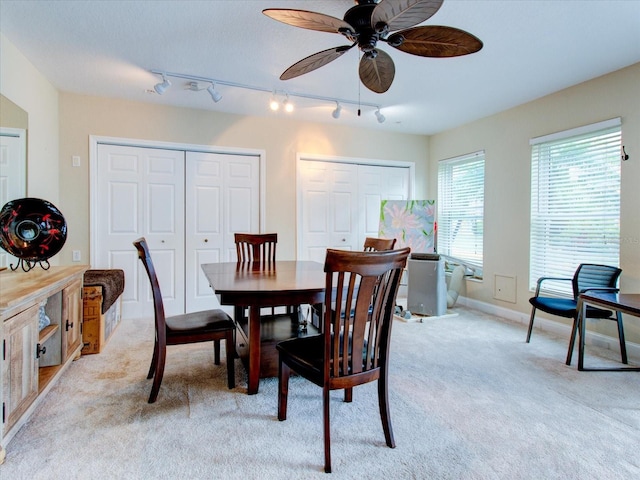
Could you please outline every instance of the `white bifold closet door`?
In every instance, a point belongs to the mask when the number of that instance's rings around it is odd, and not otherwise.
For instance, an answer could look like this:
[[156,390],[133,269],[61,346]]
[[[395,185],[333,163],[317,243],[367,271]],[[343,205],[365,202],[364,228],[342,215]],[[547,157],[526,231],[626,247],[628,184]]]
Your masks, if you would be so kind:
[[152,315],[152,299],[148,279],[132,242],[143,235],[147,240],[160,283],[166,314],[171,315],[220,306],[202,272],[200,263],[226,261],[233,246],[233,231],[259,231],[259,160],[257,156],[191,152],[140,147],[100,144],[98,148],[97,183],[97,219],[91,223],[94,227],[95,263],[91,268],[119,268],[125,270],[125,291],[122,297],[122,318],[137,318]]
[[400,167],[359,164],[351,162],[327,161],[301,158],[298,165],[298,259],[316,261],[324,264],[327,248],[351,250],[362,250],[365,237],[378,237],[381,200],[404,200],[410,197],[410,168]]

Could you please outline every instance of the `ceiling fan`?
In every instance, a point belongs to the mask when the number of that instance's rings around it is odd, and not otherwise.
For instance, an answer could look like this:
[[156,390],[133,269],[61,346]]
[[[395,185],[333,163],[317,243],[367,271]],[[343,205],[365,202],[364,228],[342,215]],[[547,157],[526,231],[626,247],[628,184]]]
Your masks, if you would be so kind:
[[474,35],[456,28],[443,26],[414,26],[433,16],[441,6],[444,0],[373,0],[355,0],[356,5],[346,12],[343,20],[321,13],[295,9],[266,9],[262,12],[271,18],[293,26],[319,31],[341,34],[353,44],[340,46],[316,53],[297,62],[282,73],[280,80],[288,80],[310,72],[325,65],[338,58],[357,45],[363,54],[359,64],[359,78],[367,88],[376,93],[384,93],[391,87],[395,74],[395,66],[391,56],[377,48],[377,43],[381,41],[394,48],[414,55],[426,57],[452,57],[470,54],[479,51],[484,44]]

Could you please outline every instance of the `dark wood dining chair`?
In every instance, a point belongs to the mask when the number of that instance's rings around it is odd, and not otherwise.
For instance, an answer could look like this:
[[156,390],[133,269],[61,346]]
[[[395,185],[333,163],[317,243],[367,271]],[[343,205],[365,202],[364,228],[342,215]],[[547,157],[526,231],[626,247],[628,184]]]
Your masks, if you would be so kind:
[[277,233],[258,234],[242,233],[234,233],[237,257],[238,262],[259,262],[274,263],[276,259]]
[[[256,234],[246,233],[235,233],[234,236],[236,248],[237,260],[239,264],[250,265],[254,268],[266,269],[275,268],[277,239],[277,233]],[[246,306],[235,306],[234,312],[235,318],[242,318],[246,319],[247,315],[246,310]],[[297,311],[298,306],[286,306],[288,315]],[[275,315],[275,307],[271,307],[271,314]]]
[[366,237],[364,244],[364,251],[376,251],[393,250],[395,246],[396,242],[396,238],[390,239],[370,237]]
[[378,252],[357,252],[327,249],[324,269],[326,276],[325,301],[323,305],[324,327],[321,335],[295,338],[278,343],[279,362],[278,415],[280,421],[286,420],[290,376],[292,371],[323,388],[323,405],[325,472],[331,472],[330,434],[330,390],[347,389],[373,381],[378,381],[378,401],[382,425],[387,446],[395,448],[388,399],[388,372],[390,341],[393,314],[400,281],[410,250],[406,249]]
[[148,275],[151,286],[154,306],[155,326],[155,338],[153,355],[147,379],[154,379],[150,396],[148,402],[152,404],[156,401],[164,373],[167,345],[175,345],[213,341],[214,347],[214,364],[220,365],[220,345],[221,339],[225,341],[227,369],[227,382],[230,389],[235,387],[235,325],[227,313],[220,309],[214,309],[173,316],[165,317],[164,306],[161,294],[159,283],[146,241],[144,237],[133,242],[138,252],[139,258],[143,264]]

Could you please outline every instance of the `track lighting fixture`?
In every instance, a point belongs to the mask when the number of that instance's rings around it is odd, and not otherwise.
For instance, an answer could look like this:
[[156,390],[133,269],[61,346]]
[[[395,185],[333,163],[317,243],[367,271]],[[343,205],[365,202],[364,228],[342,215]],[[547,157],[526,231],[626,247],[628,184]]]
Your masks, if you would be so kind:
[[[290,92],[280,92],[262,87],[244,84],[217,79],[186,74],[155,70],[151,70],[151,73],[162,77],[162,82],[158,83],[154,86],[155,92],[161,95],[172,85],[168,78],[169,77],[187,80],[186,89],[196,92],[206,90],[199,85],[208,84],[206,88],[213,101],[217,103],[222,99],[221,93],[216,90],[216,85],[223,85],[229,87],[268,93],[271,93],[270,106],[271,111],[277,111],[282,107],[288,114],[294,111],[294,105],[290,97],[304,98],[317,101],[335,103],[336,107],[332,112],[332,117],[336,119],[340,118],[343,104],[353,105],[358,107],[358,116],[360,116],[360,112],[363,107],[367,107],[375,110],[375,114],[378,122],[381,123],[385,122],[385,118],[380,110],[381,106],[377,104],[345,99]],[[284,100],[278,100],[278,97],[284,97]]]
[[342,107],[339,102],[336,102],[336,107],[333,111],[332,113],[332,117],[335,119],[337,119],[339,118],[341,113]]
[[167,79],[164,73],[162,75],[162,82],[155,85],[154,88],[156,92],[160,95],[164,93],[167,88],[171,86],[171,82]]
[[215,103],[219,102],[222,98],[222,96],[219,92],[215,90],[215,86],[212,82],[207,88],[207,92],[208,92]]

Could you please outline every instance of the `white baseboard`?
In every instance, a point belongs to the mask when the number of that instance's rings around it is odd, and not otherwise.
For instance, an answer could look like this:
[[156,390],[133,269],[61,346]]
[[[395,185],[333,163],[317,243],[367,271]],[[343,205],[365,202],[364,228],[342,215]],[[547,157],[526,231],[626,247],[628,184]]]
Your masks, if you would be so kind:
[[[530,317],[530,313],[526,313],[518,312],[513,310],[460,296],[456,302],[462,305],[471,308],[515,322],[523,324],[528,327]],[[571,326],[550,320],[536,314],[533,335],[536,329],[539,329],[560,337],[566,337],[568,342],[571,332]],[[611,337],[595,332],[589,331],[586,337],[586,344],[615,351],[619,351],[619,341],[617,337]],[[628,358],[636,363],[640,363],[640,345],[632,342],[627,341],[626,345]],[[576,344],[575,355],[577,355],[577,346]]]

